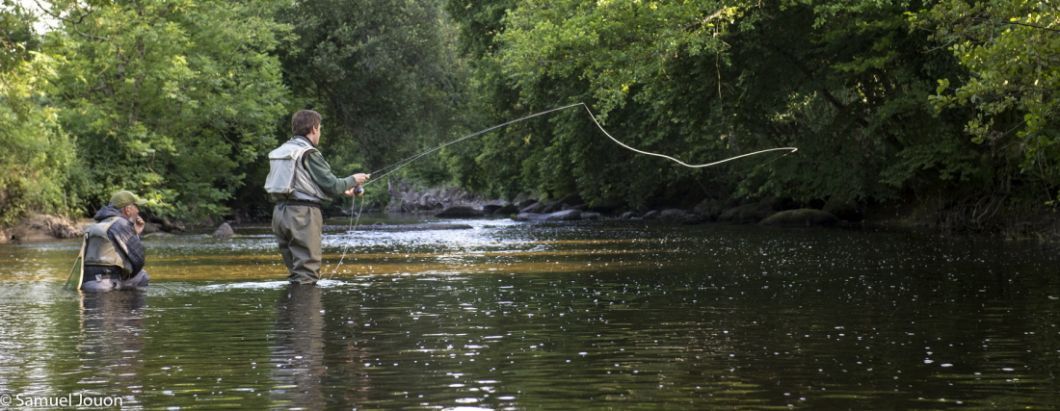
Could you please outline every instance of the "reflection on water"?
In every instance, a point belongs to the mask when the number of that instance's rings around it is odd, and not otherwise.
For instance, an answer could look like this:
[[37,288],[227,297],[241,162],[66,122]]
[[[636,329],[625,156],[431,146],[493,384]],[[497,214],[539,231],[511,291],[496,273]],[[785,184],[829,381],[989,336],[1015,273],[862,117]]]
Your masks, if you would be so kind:
[[271,391],[274,405],[286,408],[296,406],[319,410],[324,403],[322,386],[327,372],[324,363],[324,312],[321,300],[322,288],[312,286],[288,285],[281,292],[276,306],[277,318],[274,334],[273,351],[271,356],[277,367],[270,367],[275,385]]
[[[202,408],[437,408],[522,409],[641,408],[666,409],[755,408],[1060,408],[1060,282],[1057,253],[1031,244],[836,230],[776,230],[751,227],[608,224],[527,225],[501,221],[469,221],[472,230],[415,232],[343,231],[338,225],[326,234],[325,279],[316,287],[288,286],[271,238],[262,228],[225,243],[199,235],[147,240],[153,282],[147,291],[84,296],[60,290],[76,243],[0,246],[0,345],[0,393],[51,395],[76,392],[123,397],[126,406]],[[334,265],[348,241],[352,252],[336,271]]]

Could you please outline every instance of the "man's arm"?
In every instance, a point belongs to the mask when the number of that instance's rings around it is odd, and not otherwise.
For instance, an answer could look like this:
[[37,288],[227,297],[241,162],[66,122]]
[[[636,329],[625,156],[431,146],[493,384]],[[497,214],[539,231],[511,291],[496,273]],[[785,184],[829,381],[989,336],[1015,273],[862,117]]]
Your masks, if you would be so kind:
[[333,197],[337,197],[356,185],[356,182],[352,176],[343,178],[336,177],[333,173],[330,166],[319,151],[313,150],[308,153],[305,161],[311,177],[314,183],[318,185],[326,194]]
[[135,232],[132,224],[123,218],[111,225],[107,233],[111,240],[116,246],[117,250],[132,268],[131,274],[135,275],[139,273],[145,264],[145,250],[139,237]]

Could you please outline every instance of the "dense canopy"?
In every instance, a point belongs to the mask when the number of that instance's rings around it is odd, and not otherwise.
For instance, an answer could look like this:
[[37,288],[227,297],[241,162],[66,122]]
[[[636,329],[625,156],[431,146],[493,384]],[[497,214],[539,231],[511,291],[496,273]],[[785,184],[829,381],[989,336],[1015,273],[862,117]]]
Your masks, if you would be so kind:
[[576,194],[593,206],[644,208],[666,205],[690,207],[706,199],[727,204],[767,199],[804,206],[896,211],[958,228],[994,228],[1013,220],[1055,212],[1060,203],[1060,6],[1055,1],[747,0],[653,1],[510,0],[292,1],[94,1],[5,2],[0,7],[0,197],[0,225],[10,224],[31,212],[85,215],[120,187],[144,193],[156,214],[194,222],[236,215],[257,216],[268,204],[260,188],[267,165],[263,154],[289,136],[288,115],[299,108],[312,107],[325,114],[323,150],[339,173],[374,170],[470,132],[530,113],[576,102],[588,103],[614,135],[635,146],[698,163],[771,147],[798,146],[797,155],[765,155],[699,171],[675,166],[665,160],[634,154],[608,141],[582,111],[570,110],[519,124],[449,147],[397,173],[422,185],[457,185],[488,195],[510,198],[522,193],[553,199]]

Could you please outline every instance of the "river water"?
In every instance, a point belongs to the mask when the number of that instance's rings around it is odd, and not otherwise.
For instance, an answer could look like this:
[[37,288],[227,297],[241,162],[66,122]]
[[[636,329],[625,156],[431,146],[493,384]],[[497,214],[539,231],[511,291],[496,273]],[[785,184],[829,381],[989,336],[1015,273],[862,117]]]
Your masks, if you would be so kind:
[[340,220],[325,230],[325,280],[314,287],[288,286],[275,244],[265,228],[239,228],[237,237],[226,242],[198,234],[146,239],[152,285],[147,291],[85,295],[61,289],[79,245],[76,241],[0,246],[0,393],[11,402],[70,395],[118,400],[127,408],[368,409],[633,409],[794,408],[823,409],[1060,408],[1060,261],[1055,250],[1031,243],[920,234],[714,225],[686,226],[640,223],[592,222],[557,225],[516,223],[506,220],[473,220],[471,229],[404,232],[357,231],[346,234]]

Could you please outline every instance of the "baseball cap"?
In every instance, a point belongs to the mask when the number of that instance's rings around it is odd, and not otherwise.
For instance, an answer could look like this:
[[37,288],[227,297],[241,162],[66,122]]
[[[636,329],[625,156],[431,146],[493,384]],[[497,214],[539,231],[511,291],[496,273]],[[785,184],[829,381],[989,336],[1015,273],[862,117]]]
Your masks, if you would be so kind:
[[114,193],[111,198],[110,204],[116,207],[121,208],[133,204],[140,206],[144,205],[147,201],[128,191],[122,190]]

